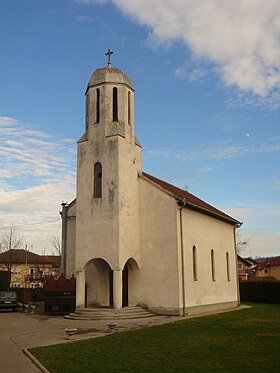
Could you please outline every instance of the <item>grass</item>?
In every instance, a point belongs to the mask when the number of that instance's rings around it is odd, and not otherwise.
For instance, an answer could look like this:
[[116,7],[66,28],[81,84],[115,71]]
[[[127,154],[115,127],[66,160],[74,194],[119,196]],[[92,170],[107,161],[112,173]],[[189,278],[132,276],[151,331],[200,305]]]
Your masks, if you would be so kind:
[[186,320],[174,323],[121,333],[79,342],[31,349],[31,353],[52,373],[117,372],[252,372],[267,372],[280,371],[279,355],[280,351],[280,305],[264,304],[252,304],[252,308],[233,312]]

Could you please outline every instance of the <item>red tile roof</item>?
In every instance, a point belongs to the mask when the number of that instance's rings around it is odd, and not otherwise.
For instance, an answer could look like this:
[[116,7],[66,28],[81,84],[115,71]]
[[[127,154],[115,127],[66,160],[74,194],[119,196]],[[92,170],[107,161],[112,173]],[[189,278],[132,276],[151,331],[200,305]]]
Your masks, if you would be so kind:
[[262,270],[263,269],[266,267],[271,266],[280,266],[280,256],[275,257],[267,258],[265,260],[259,263],[258,264],[258,269]]
[[60,264],[60,256],[49,256],[39,255],[23,249],[13,249],[7,251],[0,254],[0,263],[11,263],[15,264],[17,263],[42,264],[53,264],[53,265],[58,267]]
[[144,172],[142,174],[144,178],[146,178],[158,185],[169,192],[177,199],[185,202],[187,207],[200,211],[206,214],[214,216],[217,218],[225,221],[235,225],[243,224],[219,210],[200,199],[188,192],[170,184],[164,181]]

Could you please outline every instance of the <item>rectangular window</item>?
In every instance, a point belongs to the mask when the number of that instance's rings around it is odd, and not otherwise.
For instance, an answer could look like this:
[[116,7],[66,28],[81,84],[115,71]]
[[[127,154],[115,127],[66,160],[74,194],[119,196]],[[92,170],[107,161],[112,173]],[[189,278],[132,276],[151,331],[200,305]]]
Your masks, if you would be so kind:
[[131,94],[132,93],[128,92],[128,124],[131,125]]
[[230,274],[229,259],[229,254],[227,251],[226,256],[226,265],[227,277],[227,281],[230,281]]
[[118,121],[118,92],[116,87],[114,87],[113,90],[113,121]]
[[196,281],[198,280],[197,275],[197,255],[196,246],[193,246],[193,280]]
[[100,162],[97,162],[94,166],[94,198],[101,198],[102,196],[102,166]]
[[214,251],[212,248],[211,253],[211,267],[212,277],[212,281],[216,281],[215,276],[215,262],[214,255]]
[[89,121],[89,101],[90,103],[89,91],[86,96],[86,129],[88,129]]
[[96,89],[96,123],[99,123],[100,121],[100,89]]

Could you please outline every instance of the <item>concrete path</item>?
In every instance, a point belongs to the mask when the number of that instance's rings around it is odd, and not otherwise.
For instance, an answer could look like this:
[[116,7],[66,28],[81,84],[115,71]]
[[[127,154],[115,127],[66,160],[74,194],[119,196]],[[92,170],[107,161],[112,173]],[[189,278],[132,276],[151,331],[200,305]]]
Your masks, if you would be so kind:
[[[51,317],[40,315],[35,315],[22,313],[0,312],[0,373],[38,373],[42,371],[24,354],[22,350],[34,347],[50,345],[61,343],[71,343],[79,340],[103,336],[112,333],[107,326],[108,321],[84,320],[71,320],[60,317]],[[124,331],[173,322],[180,320],[184,320],[191,317],[161,316],[153,316],[153,317],[142,319],[117,320],[117,331]],[[65,332],[65,328],[77,328],[79,332],[68,341]],[[247,308],[247,306],[242,306],[237,309]]]
[[[21,351],[25,348],[27,349],[33,347],[50,345],[60,343],[70,343],[74,341],[102,336],[113,333],[108,328],[107,321],[67,320],[62,317],[52,317],[22,313],[0,312],[0,373],[38,373],[42,371]],[[148,319],[130,320],[122,320],[118,321],[117,330],[120,331],[145,327],[170,321],[170,317],[164,317],[156,316]],[[78,328],[78,333],[69,340],[66,338],[65,328]]]

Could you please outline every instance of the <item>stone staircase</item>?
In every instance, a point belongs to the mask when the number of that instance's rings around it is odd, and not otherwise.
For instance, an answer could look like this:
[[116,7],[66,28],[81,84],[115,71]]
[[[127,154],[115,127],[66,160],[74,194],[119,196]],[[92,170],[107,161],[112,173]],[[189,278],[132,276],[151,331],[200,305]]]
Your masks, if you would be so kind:
[[135,319],[139,319],[148,318],[156,315],[138,306],[132,307],[125,307],[121,309],[104,308],[100,307],[84,308],[80,308],[73,313],[70,313],[69,315],[63,316],[67,319],[84,320],[108,320]]

